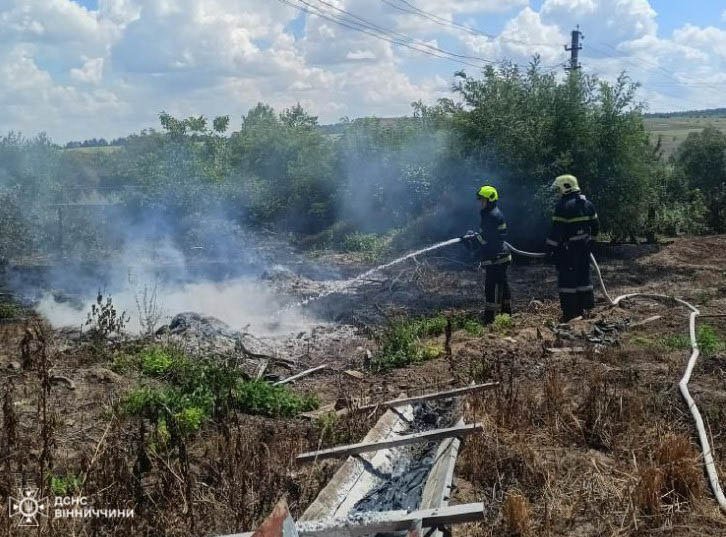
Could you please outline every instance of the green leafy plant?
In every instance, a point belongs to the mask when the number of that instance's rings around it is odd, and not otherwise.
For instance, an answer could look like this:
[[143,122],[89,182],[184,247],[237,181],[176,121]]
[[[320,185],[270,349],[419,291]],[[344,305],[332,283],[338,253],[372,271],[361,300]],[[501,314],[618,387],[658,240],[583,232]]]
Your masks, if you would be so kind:
[[0,319],[11,319],[19,317],[23,315],[23,309],[19,306],[13,303],[8,302],[0,303]]
[[173,357],[164,348],[157,346],[152,346],[143,350],[139,357],[140,358],[141,368],[144,374],[155,376],[163,375],[169,371],[174,363]]
[[401,319],[393,321],[385,331],[378,336],[379,349],[371,365],[373,371],[384,371],[437,357],[443,353],[443,349],[441,345],[426,343],[421,340],[437,336],[444,333],[447,323],[446,317],[440,315],[431,318],[409,319]]
[[499,332],[505,332],[513,327],[513,320],[509,314],[497,314],[491,326],[494,331]]
[[254,380],[250,381],[240,381],[234,391],[234,397],[237,408],[244,412],[272,417],[290,417],[302,412],[313,410],[319,406],[319,401],[315,395],[306,395],[300,396],[283,386],[274,386],[262,380]]
[[[700,352],[705,356],[710,356],[726,350],[726,342],[720,338],[714,329],[709,325],[704,325],[698,327],[696,335],[697,342]],[[664,338],[661,342],[666,348],[674,350],[681,350],[691,348],[691,343],[690,336],[685,334],[679,334]]]
[[52,474],[50,477],[50,487],[54,496],[69,496],[78,492],[81,488],[82,482],[80,477],[74,474],[58,475]]

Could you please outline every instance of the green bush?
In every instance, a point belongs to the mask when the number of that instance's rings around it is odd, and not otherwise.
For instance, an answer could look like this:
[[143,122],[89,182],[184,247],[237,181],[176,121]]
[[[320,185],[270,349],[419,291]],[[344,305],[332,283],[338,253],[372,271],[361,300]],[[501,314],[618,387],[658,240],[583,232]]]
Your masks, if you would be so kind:
[[263,415],[270,417],[291,417],[299,413],[316,409],[319,405],[319,401],[315,395],[307,395],[299,396],[284,386],[274,386],[262,380],[253,380],[251,381],[240,381],[234,391],[234,398],[237,408],[246,413]]
[[19,306],[13,303],[5,302],[0,303],[0,319],[13,319],[19,317],[23,315],[23,309]]
[[245,381],[240,370],[205,360],[191,360],[174,348],[150,347],[139,355],[142,372],[154,376],[164,375],[162,385],[136,387],[121,400],[120,409],[123,415],[144,417],[157,423],[158,444],[163,445],[166,434],[177,430],[182,436],[198,431],[205,421],[214,417],[223,417],[231,410],[273,417],[291,417],[301,412],[312,410],[318,407],[320,401],[313,395],[298,395],[285,386],[275,386],[263,381]]
[[81,488],[82,482],[79,476],[73,474],[61,475],[52,474],[50,478],[50,487],[54,496],[70,496],[78,492]]
[[382,243],[382,239],[378,236],[374,234],[368,234],[359,232],[355,232],[345,236],[342,245],[343,250],[349,252],[372,252],[379,248]]
[[170,353],[163,348],[158,346],[153,346],[145,349],[141,352],[140,357],[141,368],[143,373],[148,375],[155,376],[163,375],[169,371],[174,363],[173,358]]
[[509,314],[499,314],[495,316],[494,323],[493,321],[492,325],[493,330],[499,332],[505,332],[513,327],[513,320]]
[[378,336],[379,344],[379,349],[371,365],[374,371],[385,371],[393,368],[400,367],[419,362],[439,356],[443,351],[440,345],[426,344],[420,341],[425,338],[435,337],[444,333],[447,322],[446,317],[440,315],[432,318],[410,319],[402,319],[393,321],[385,331]]

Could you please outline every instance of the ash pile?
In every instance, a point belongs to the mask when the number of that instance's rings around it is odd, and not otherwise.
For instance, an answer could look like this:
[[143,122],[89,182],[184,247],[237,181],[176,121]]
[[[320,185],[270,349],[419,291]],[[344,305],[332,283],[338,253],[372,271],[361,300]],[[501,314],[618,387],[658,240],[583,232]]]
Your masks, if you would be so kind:
[[[379,475],[382,481],[354,506],[350,514],[354,516],[364,513],[402,510],[413,511],[419,508],[424,487],[434,464],[439,443],[434,441],[395,448],[393,451],[390,471]],[[425,402],[415,405],[413,418],[408,433],[416,433],[453,426],[460,411],[460,405],[451,399],[437,402]]]
[[173,317],[168,325],[164,325],[156,331],[156,335],[181,346],[188,353],[193,356],[224,359],[234,359],[242,366],[245,371],[252,374],[261,359],[272,357],[277,354],[277,343],[271,339],[259,338],[246,332],[233,330],[230,326],[215,317],[207,316],[194,312],[184,312]]

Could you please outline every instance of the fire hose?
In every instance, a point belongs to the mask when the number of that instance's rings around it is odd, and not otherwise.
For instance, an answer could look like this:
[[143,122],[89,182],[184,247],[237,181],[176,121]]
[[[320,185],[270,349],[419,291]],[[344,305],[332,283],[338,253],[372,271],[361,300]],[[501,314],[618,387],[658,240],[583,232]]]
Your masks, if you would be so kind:
[[[689,333],[692,351],[684,374],[679,383],[679,389],[691,412],[699,437],[705,467],[712,491],[722,511],[726,514],[726,498],[721,487],[712,451],[702,417],[699,410],[688,389],[688,383],[700,353],[698,346],[696,334],[696,318],[700,313],[696,307],[686,301],[672,296],[660,294],[638,293],[625,294],[612,299],[606,289],[600,268],[593,254],[589,254],[596,272],[602,292],[612,306],[618,306],[621,301],[639,297],[671,302],[684,306],[690,310],[689,319]],[[537,258],[547,257],[547,253],[540,253],[528,252],[517,249],[505,241],[504,246],[511,252],[524,257]]]

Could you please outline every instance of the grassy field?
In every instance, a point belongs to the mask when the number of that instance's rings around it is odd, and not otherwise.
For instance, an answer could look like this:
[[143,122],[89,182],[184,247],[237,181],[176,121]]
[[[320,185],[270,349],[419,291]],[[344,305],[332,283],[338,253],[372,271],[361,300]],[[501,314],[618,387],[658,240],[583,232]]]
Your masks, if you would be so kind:
[[[683,117],[645,117],[645,127],[650,133],[654,143],[660,136],[665,158],[670,156],[690,132],[699,132],[708,125],[713,125],[726,133],[726,117],[706,117],[694,115]],[[120,146],[107,146],[103,147],[86,147],[67,149],[67,151],[85,155],[90,155],[101,152],[110,153],[120,150]],[[322,129],[330,134],[335,136],[339,135],[338,130],[340,126],[336,125],[323,125]],[[391,122],[400,118],[382,118],[381,122]]]
[[726,117],[673,117],[669,118],[655,117],[649,117],[644,119],[646,128],[651,134],[653,140],[655,143],[660,135],[661,141],[665,157],[670,156],[681,142],[683,142],[690,132],[699,132],[708,125],[712,125],[720,129],[721,131],[726,132]]

